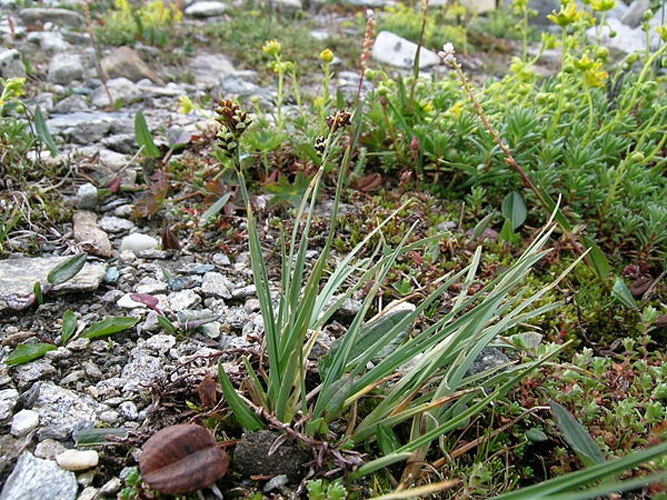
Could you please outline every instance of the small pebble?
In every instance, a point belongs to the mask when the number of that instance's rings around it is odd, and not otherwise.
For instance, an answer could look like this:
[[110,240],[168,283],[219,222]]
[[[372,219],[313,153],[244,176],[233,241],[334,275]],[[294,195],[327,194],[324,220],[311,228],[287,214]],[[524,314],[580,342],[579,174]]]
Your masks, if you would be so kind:
[[98,200],[98,190],[94,185],[90,183],[86,183],[79,187],[77,194],[76,201],[77,207],[80,209],[93,209],[97,206]]
[[23,409],[14,415],[11,426],[10,433],[12,436],[19,437],[25,436],[39,425],[39,415],[36,411]]
[[99,492],[100,491],[96,488],[92,486],[87,486],[79,495],[76,500],[93,500],[98,497],[97,496]]
[[45,459],[54,460],[56,456],[60,454],[66,450],[65,446],[59,441],[49,438],[47,438],[37,444],[34,453],[36,457]]
[[68,449],[56,457],[56,461],[61,468],[71,471],[79,471],[89,469],[98,465],[99,459],[99,455],[97,451],[91,450],[80,450]]

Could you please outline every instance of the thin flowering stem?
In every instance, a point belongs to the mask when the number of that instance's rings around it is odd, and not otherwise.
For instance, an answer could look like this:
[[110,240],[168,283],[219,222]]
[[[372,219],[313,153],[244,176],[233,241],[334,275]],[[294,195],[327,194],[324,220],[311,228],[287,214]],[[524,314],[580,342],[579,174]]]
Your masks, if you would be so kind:
[[[490,122],[473,91],[472,87],[469,80],[456,59],[454,47],[450,42],[443,46],[443,50],[438,53],[443,62],[452,67],[457,74],[461,82],[464,92],[472,104],[476,112],[484,126],[503,153],[506,163],[512,167],[520,176],[525,184],[537,197],[542,205],[550,211],[554,211],[556,205],[552,199],[535,185],[527,174],[514,158],[508,146],[499,135],[499,133]],[[586,253],[574,236],[572,226],[562,213],[559,210],[555,212],[555,217],[562,229],[564,234],[570,241],[577,254],[582,255]]]
[[367,9],[366,14],[366,26],[362,51],[360,59],[360,78],[355,102],[355,106],[359,104],[364,79],[367,66],[367,61],[371,58],[372,52],[372,48],[375,36],[376,23],[373,9]]

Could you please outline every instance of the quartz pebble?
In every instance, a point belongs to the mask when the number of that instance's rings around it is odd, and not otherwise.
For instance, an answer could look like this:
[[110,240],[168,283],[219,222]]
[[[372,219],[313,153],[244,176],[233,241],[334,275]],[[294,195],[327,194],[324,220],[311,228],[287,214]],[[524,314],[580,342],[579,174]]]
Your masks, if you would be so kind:
[[86,470],[96,466],[99,461],[99,455],[97,451],[93,450],[81,450],[67,449],[56,457],[56,461],[61,468],[71,471],[77,471]]
[[157,239],[141,233],[133,233],[123,238],[121,245],[121,250],[128,250],[136,253],[145,250],[151,250],[157,248],[158,244]]

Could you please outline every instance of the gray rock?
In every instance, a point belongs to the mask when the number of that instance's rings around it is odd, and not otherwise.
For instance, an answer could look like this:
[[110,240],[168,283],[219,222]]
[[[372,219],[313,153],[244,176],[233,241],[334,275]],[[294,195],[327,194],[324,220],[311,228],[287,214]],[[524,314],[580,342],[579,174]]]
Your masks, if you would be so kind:
[[33,382],[40,380],[51,374],[55,373],[55,369],[51,362],[47,359],[38,359],[24,365],[17,366],[15,370],[15,377],[17,385],[20,390],[27,390]]
[[496,348],[492,347],[484,348],[467,371],[465,376],[470,376],[478,374],[488,370],[493,369],[506,364],[511,361],[503,352]]
[[15,78],[23,78],[27,77],[25,67],[22,61],[21,55],[18,50],[14,49],[9,50],[4,50],[0,52],[0,77],[4,79]]
[[138,347],[131,350],[129,363],[122,368],[121,377],[125,382],[122,388],[123,392],[136,392],[147,391],[153,382],[166,376],[164,368],[164,362],[160,358],[152,356],[144,349]]
[[72,142],[85,145],[98,142],[111,133],[123,131],[131,132],[133,129],[133,121],[129,116],[119,113],[96,113],[78,112],[64,115],[53,115],[47,122],[47,126],[51,134],[55,136],[61,136],[65,142]]
[[98,201],[98,192],[97,187],[90,183],[85,183],[78,188],[76,199],[76,204],[79,209],[86,210],[93,210],[96,208]]
[[84,75],[84,69],[81,58],[78,54],[70,53],[60,53],[51,58],[48,71],[48,80],[53,83],[65,85],[69,85],[73,81],[78,80],[82,80]]
[[147,79],[159,85],[165,85],[160,77],[144,62],[136,51],[129,47],[119,47],[100,61],[100,65],[107,76],[111,78],[125,78],[133,82],[137,82],[144,79]]
[[260,88],[259,86],[237,75],[224,75],[220,81],[220,86],[222,90],[231,94],[242,95],[251,95],[256,93]]
[[100,219],[98,224],[101,229],[109,233],[115,233],[113,234],[129,231],[135,227],[135,224],[131,221],[127,219],[114,216],[106,216]]
[[634,0],[630,5],[626,12],[620,19],[622,23],[632,28],[636,28],[641,24],[644,13],[650,8],[650,0]]
[[34,457],[31,453],[26,451],[19,458],[12,472],[5,483],[0,496],[0,500],[75,500],[78,488],[75,475],[71,472],[63,470],[53,460],[46,460]]
[[64,98],[56,103],[53,108],[53,113],[58,114],[67,114],[82,111],[88,111],[89,107],[86,101],[82,96],[78,95],[72,95]]
[[137,284],[134,288],[135,293],[152,294],[150,295],[160,294],[165,294],[168,290],[168,285],[164,281],[158,280],[154,278],[148,277],[143,277]]
[[[496,9],[496,0],[462,0],[458,3],[471,13],[481,14],[485,13],[492,12]],[[444,6],[449,5],[449,0],[433,0],[430,2],[430,6]]]
[[[377,36],[373,46],[372,55],[373,59],[379,62],[402,68],[412,68],[416,56],[417,44],[403,38],[393,33],[386,31],[382,31]],[[436,53],[428,49],[422,48],[420,52],[419,68],[425,68],[437,65],[441,62]]]
[[58,25],[79,28],[85,24],[85,19],[82,15],[72,10],[55,8],[24,8],[18,13],[25,24],[39,24],[50,23]]
[[[107,87],[111,95],[115,105],[122,104],[129,104],[143,98],[144,94],[135,83],[128,79],[123,77],[107,80]],[[93,105],[99,108],[103,108],[109,106],[109,99],[105,86],[98,86],[94,92],[91,101]]]
[[230,290],[234,285],[230,280],[220,273],[214,272],[208,272],[203,276],[202,285],[202,290],[204,294],[208,296],[219,297],[225,299],[230,299],[232,296]]
[[192,74],[197,85],[206,88],[210,88],[219,84],[220,80],[226,75],[233,73],[235,69],[230,60],[222,54],[199,54],[189,62],[189,69]]
[[199,294],[191,290],[187,289],[170,293],[167,298],[167,303],[164,309],[166,311],[177,312],[196,308],[201,304],[202,300]]
[[61,440],[69,439],[72,431],[80,425],[97,421],[96,415],[109,409],[105,404],[98,403],[89,396],[63,388],[50,382],[42,382],[39,396],[33,408],[40,416],[41,424],[37,434],[40,439],[51,438]]
[[64,52],[71,49],[71,45],[63,37],[62,33],[58,32],[40,31],[42,32],[32,32],[28,34],[27,40],[41,49],[41,50],[49,52]]
[[196,18],[208,18],[222,15],[226,11],[227,7],[225,3],[214,1],[199,1],[190,5],[184,10],[184,14],[189,17]]
[[34,455],[39,458],[54,460],[56,456],[63,452],[66,448],[62,443],[58,441],[53,439],[47,438],[38,443],[35,448]]
[[12,416],[13,410],[19,398],[19,394],[17,390],[13,389],[5,389],[0,391],[0,425],[4,425]]

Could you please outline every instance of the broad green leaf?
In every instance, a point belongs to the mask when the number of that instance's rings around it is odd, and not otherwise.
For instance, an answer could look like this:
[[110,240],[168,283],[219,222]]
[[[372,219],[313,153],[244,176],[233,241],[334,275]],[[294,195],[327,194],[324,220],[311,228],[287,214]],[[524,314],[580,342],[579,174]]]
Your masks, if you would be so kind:
[[231,198],[233,193],[232,192],[228,192],[224,194],[203,213],[200,218],[200,223],[207,222],[209,218],[216,216],[227,204]]
[[20,365],[42,357],[48,352],[57,349],[55,345],[47,343],[37,343],[35,344],[23,344],[18,346],[8,357],[5,361],[6,364],[11,365]]
[[520,193],[514,190],[505,197],[502,203],[501,209],[504,216],[511,224],[513,232],[524,223],[527,214],[527,210],[523,199]]
[[67,344],[74,334],[76,330],[77,324],[77,318],[71,310],[66,310],[63,315],[61,329],[61,339],[60,343],[63,347]]
[[45,121],[44,116],[39,107],[37,107],[35,111],[35,130],[38,137],[41,141],[48,149],[52,156],[56,156],[58,154],[59,150],[54,140],[49,131]]
[[88,327],[82,332],[81,337],[92,339],[113,334],[133,327],[138,323],[139,319],[130,317],[111,317],[96,323]]
[[586,466],[603,463],[605,459],[599,447],[582,424],[566,409],[561,405],[554,401],[550,401],[550,405],[558,426],[565,440],[572,448]]
[[156,145],[149,130],[143,113],[140,110],[135,116],[135,121],[134,125],[135,133],[135,138],[138,145],[142,147],[142,151],[146,157],[156,158],[160,157],[160,150]]
[[632,294],[625,283],[622,278],[617,276],[614,284],[612,290],[612,294],[617,300],[630,309],[637,310],[639,309],[638,305]]
[[232,384],[221,363],[218,363],[218,371],[219,379],[222,391],[229,406],[243,428],[249,431],[258,431],[264,429],[265,425],[246,403],[241,399]]
[[82,253],[75,255],[53,268],[49,273],[46,280],[53,285],[57,285],[65,282],[71,279],[79,273],[83,267],[86,261],[87,255],[86,253]]

